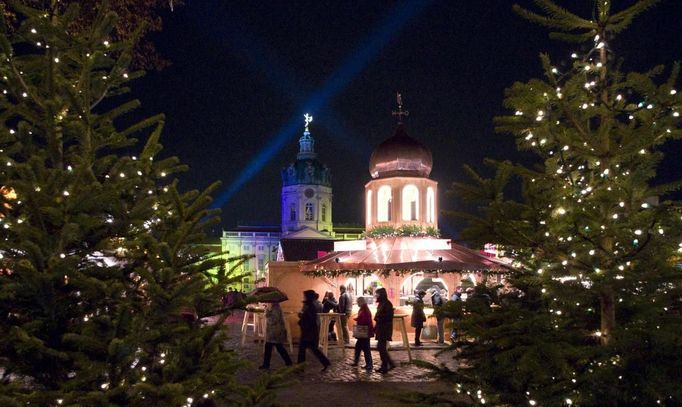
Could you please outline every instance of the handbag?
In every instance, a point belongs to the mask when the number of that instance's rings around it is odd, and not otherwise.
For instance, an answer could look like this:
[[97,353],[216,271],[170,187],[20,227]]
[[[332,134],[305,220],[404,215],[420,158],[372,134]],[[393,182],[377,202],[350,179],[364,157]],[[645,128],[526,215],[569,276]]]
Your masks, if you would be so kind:
[[369,326],[365,325],[354,325],[353,328],[353,336],[354,338],[363,339],[369,338]]

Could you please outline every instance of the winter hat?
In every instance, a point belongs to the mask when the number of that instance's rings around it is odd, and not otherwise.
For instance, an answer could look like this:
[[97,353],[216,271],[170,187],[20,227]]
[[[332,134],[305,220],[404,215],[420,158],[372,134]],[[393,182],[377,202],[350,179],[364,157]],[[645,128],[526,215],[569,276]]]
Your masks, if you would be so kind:
[[320,297],[318,295],[314,290],[305,290],[303,293],[304,297],[304,301],[309,302],[311,302]]

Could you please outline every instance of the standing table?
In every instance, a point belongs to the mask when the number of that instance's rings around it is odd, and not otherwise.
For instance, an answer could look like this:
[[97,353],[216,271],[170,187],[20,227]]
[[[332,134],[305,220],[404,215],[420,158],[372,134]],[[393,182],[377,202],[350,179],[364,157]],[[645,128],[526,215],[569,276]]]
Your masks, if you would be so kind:
[[345,351],[345,345],[343,339],[343,334],[341,326],[341,316],[346,314],[329,312],[331,313],[318,313],[320,320],[320,341],[319,345],[323,353],[327,356],[329,344],[328,335],[329,323],[332,321],[336,321],[335,325],[337,336],[336,344],[331,346],[341,347],[340,348]]
[[405,346],[407,350],[408,354],[409,361],[411,362],[412,360],[410,344],[408,339],[406,327],[405,323],[405,319],[408,315],[394,315],[393,320],[399,326],[402,338],[403,346]]

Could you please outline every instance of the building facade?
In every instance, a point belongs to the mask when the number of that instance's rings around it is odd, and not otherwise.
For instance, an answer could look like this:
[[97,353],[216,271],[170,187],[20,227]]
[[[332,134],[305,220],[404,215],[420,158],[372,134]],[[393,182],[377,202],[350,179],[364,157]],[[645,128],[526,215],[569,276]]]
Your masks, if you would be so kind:
[[296,160],[281,170],[282,187],[281,192],[281,224],[264,226],[242,225],[232,230],[222,231],[221,246],[227,257],[245,256],[254,256],[236,269],[239,274],[245,274],[240,285],[233,288],[248,291],[254,288],[255,283],[265,275],[266,266],[270,261],[281,260],[310,260],[332,249],[334,240],[349,240],[358,239],[363,231],[360,227],[340,226],[338,232],[334,230],[332,219],[332,193],[331,172],[329,168],[318,160],[315,150],[315,141],[308,128],[313,117],[305,114],[305,130],[299,140],[299,150]]

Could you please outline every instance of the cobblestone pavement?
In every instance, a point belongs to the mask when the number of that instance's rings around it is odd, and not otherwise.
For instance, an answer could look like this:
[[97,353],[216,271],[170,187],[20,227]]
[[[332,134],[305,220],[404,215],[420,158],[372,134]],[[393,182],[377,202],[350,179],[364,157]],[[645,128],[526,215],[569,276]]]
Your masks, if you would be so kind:
[[[386,381],[399,382],[433,381],[433,378],[424,377],[428,370],[409,363],[408,351],[402,346],[402,341],[393,341],[389,349],[391,357],[398,366],[387,374],[381,374],[374,371],[369,372],[360,366],[364,366],[364,358],[361,354],[358,367],[348,366],[353,360],[354,350],[353,346],[354,340],[351,340],[351,345],[346,345],[344,349],[336,347],[330,347],[328,357],[333,364],[324,373],[320,372],[322,366],[311,352],[307,352],[305,369],[301,379],[306,382],[312,383],[319,382],[357,382],[361,381],[376,382]],[[241,319],[236,315],[227,322],[229,339],[228,343],[230,348],[239,350],[240,356],[252,362],[255,368],[262,363],[263,342],[256,342],[248,336],[245,345],[241,347],[240,340]],[[456,369],[457,362],[452,353],[448,352],[438,355],[438,351],[443,350],[445,346],[439,345],[432,341],[423,341],[425,346],[418,348],[411,348],[412,358],[429,362],[438,365],[444,365],[451,369]],[[371,341],[372,357],[375,369],[380,367],[380,359],[376,346],[376,341]],[[274,349],[271,361],[271,368],[275,369],[284,366],[282,359]],[[298,348],[294,343],[293,352],[290,356],[296,362]]]
[[[336,348],[329,348],[328,356],[332,364],[325,372],[321,372],[322,366],[312,353],[308,352],[306,356],[306,363],[303,373],[295,375],[295,384],[278,391],[278,401],[282,402],[297,403],[304,406],[323,403],[347,403],[350,399],[368,406],[379,405],[391,405],[390,400],[385,399],[385,394],[400,391],[440,392],[450,390],[447,385],[427,376],[428,370],[409,363],[408,352],[401,347],[402,342],[392,342],[393,349],[389,348],[391,356],[398,367],[385,375],[361,368],[364,364],[364,358],[361,354],[359,367],[348,366],[352,362],[354,351],[352,345],[347,345],[344,349]],[[239,374],[239,380],[249,381],[265,373],[257,368],[262,362],[263,345],[248,337],[244,347],[240,342],[241,317],[235,314],[226,325],[229,337],[227,346],[239,352],[240,357],[251,362],[250,366],[241,370]],[[452,353],[437,354],[445,347],[426,340],[424,348],[412,348],[412,360],[422,360],[439,365],[445,365],[452,369],[456,368],[457,362]],[[272,371],[284,366],[282,359],[274,349],[271,364]],[[379,368],[380,360],[374,340],[372,346],[372,356],[375,368]],[[295,343],[291,356],[295,363],[298,349]]]

